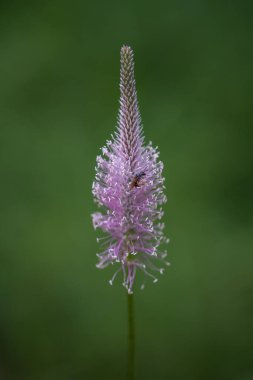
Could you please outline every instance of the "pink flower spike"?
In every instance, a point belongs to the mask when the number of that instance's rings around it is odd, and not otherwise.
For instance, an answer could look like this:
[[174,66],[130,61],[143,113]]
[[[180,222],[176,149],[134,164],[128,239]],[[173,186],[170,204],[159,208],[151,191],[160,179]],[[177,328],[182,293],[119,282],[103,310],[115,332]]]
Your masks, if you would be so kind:
[[136,88],[134,76],[134,61],[132,48],[124,45],[121,49],[120,92],[120,105],[117,129],[111,140],[102,149],[102,155],[97,157],[96,176],[92,188],[93,194],[97,204],[104,207],[105,212],[97,212],[92,215],[94,228],[99,228],[106,234],[105,239],[100,239],[103,252],[98,254],[99,260],[97,267],[102,269],[111,264],[118,263],[118,268],[109,284],[111,284],[118,273],[122,271],[123,283],[130,295],[133,291],[133,287],[137,271],[142,271],[144,275],[152,278],[154,283],[158,280],[149,271],[158,271],[161,275],[165,269],[155,266],[156,262],[168,265],[165,260],[166,254],[158,250],[158,246],[167,241],[163,234],[164,224],[160,222],[163,212],[160,206],[167,202],[164,193],[164,180],[162,176],[163,164],[158,159],[159,154],[157,148],[153,148],[151,143],[145,146],[138,105]]

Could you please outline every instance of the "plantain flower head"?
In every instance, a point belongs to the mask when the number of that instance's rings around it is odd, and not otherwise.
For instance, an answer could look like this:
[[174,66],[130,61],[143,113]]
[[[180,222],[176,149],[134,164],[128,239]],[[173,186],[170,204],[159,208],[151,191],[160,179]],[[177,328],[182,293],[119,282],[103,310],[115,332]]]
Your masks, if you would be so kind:
[[158,159],[159,154],[157,148],[153,148],[151,143],[145,146],[138,104],[134,74],[134,61],[132,49],[128,46],[122,46],[121,51],[120,88],[120,105],[117,129],[111,140],[107,141],[106,146],[102,148],[102,155],[97,156],[96,175],[92,190],[96,202],[104,211],[94,213],[92,217],[94,227],[102,230],[105,236],[98,239],[101,245],[101,253],[97,254],[99,260],[97,267],[102,269],[111,264],[118,264],[117,269],[109,283],[112,284],[116,276],[121,272],[123,277],[123,284],[129,293],[133,293],[133,286],[137,271],[144,272],[144,279],[143,288],[147,277],[151,277],[156,282],[155,272],[162,274],[164,270],[164,265],[170,265],[165,260],[167,252],[161,252],[158,248],[160,244],[168,241],[163,234],[164,224],[159,221],[163,217],[162,205],[167,201],[164,192],[164,180],[162,176],[163,164]]

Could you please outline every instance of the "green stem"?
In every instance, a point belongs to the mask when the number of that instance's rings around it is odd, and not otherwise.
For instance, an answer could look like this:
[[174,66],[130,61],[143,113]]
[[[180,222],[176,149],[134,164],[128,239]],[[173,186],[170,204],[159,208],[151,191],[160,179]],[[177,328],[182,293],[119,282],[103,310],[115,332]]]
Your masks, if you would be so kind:
[[134,309],[133,298],[133,294],[129,294],[127,295],[128,309],[128,351],[127,372],[127,379],[130,380],[134,380],[134,376],[135,358],[135,340],[134,319]]

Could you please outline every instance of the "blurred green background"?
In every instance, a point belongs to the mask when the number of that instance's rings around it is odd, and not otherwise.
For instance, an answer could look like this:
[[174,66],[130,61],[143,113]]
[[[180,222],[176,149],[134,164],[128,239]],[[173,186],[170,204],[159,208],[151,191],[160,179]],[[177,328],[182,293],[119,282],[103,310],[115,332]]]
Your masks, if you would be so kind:
[[253,27],[253,1],[172,0],[91,2],[50,0],[46,1],[0,1],[0,153],[1,157],[0,304],[0,380],[42,380],[125,379],[126,359],[126,293],[118,280],[113,287],[107,285],[112,273],[110,268],[103,271],[96,269],[98,246],[89,215],[96,209],[91,194],[96,155],[115,129],[118,106],[119,52],[122,44],[130,44],[135,50],[137,88],[146,138],[159,146],[164,164],[168,201],[165,207],[166,234],[170,236],[169,259],[172,265],[156,285],[149,282],[144,292],[136,288],[135,295],[137,339],[137,379],[253,380],[253,333],[252,266],[253,234],[252,201],[253,183],[252,120],[253,56],[252,49]]

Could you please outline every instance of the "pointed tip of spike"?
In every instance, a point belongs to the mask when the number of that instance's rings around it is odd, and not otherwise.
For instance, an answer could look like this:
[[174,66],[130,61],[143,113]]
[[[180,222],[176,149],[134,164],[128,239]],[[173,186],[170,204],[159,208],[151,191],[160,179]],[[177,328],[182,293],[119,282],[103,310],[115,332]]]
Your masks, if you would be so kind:
[[128,51],[132,51],[132,48],[127,44],[123,44],[121,48],[121,51],[125,51],[124,52]]
[[121,50],[121,54],[122,58],[124,56],[133,56],[133,49],[128,45],[124,45],[126,44],[122,45]]

